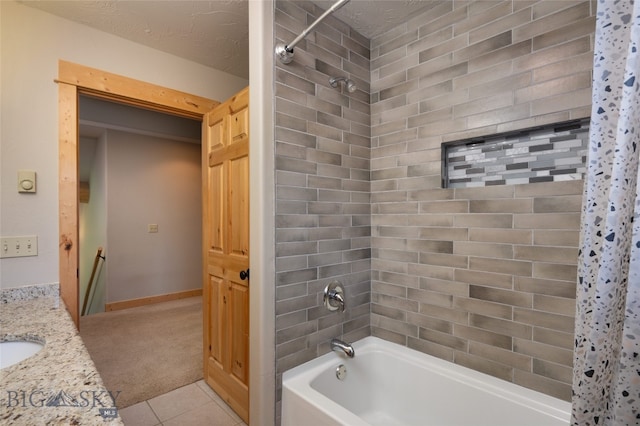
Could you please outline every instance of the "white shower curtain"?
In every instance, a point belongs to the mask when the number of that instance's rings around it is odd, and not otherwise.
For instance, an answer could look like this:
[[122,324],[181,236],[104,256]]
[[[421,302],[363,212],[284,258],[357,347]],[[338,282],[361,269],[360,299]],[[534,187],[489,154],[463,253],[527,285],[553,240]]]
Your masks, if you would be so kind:
[[640,131],[640,51],[640,1],[598,0],[594,60],[593,101],[588,161],[582,222],[582,239],[578,271],[572,412],[574,425],[623,425],[640,424],[640,191],[638,186]]

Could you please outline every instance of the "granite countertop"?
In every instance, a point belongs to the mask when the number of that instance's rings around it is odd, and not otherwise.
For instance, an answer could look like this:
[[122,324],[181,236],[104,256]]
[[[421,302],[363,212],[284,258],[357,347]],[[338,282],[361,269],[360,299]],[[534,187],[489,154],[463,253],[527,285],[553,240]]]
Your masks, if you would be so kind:
[[109,393],[94,365],[70,316],[59,298],[51,292],[36,291],[37,295],[32,298],[9,295],[3,290],[0,302],[0,341],[26,340],[44,343],[44,348],[31,357],[11,366],[0,370],[0,424],[33,425],[123,425],[116,408],[117,392]]

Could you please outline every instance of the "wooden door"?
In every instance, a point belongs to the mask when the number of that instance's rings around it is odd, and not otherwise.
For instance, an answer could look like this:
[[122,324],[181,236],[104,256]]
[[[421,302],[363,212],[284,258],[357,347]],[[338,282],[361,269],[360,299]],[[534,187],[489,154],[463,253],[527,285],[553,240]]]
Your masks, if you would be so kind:
[[205,115],[203,122],[203,231],[204,235],[203,264],[204,375],[206,381],[237,413],[248,425],[249,419],[249,163],[249,92],[246,88]]

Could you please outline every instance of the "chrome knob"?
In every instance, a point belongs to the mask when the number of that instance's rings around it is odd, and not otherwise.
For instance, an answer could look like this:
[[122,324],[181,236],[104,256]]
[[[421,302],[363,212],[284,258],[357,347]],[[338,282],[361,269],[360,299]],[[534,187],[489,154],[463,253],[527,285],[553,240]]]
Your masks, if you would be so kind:
[[339,310],[343,312],[345,308],[344,289],[342,285],[339,281],[332,281],[325,287],[324,292],[323,302],[325,306],[328,310],[333,311]]

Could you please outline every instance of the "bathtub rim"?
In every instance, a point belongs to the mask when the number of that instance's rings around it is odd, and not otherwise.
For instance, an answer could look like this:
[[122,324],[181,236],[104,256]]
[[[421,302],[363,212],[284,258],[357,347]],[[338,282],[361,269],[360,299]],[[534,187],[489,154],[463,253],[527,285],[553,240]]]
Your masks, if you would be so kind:
[[369,336],[352,343],[356,354],[354,360],[335,352],[327,353],[283,372],[282,415],[284,420],[285,408],[285,394],[291,392],[308,404],[323,412],[327,416],[340,424],[347,418],[350,425],[359,426],[368,424],[358,416],[312,387],[312,382],[321,373],[342,363],[346,365],[357,360],[359,354],[371,352],[388,352],[395,356],[404,358],[408,363],[431,369],[437,374],[444,375],[450,379],[506,399],[514,403],[546,414],[569,425],[571,416],[571,403],[529,388],[472,369],[374,336]]

